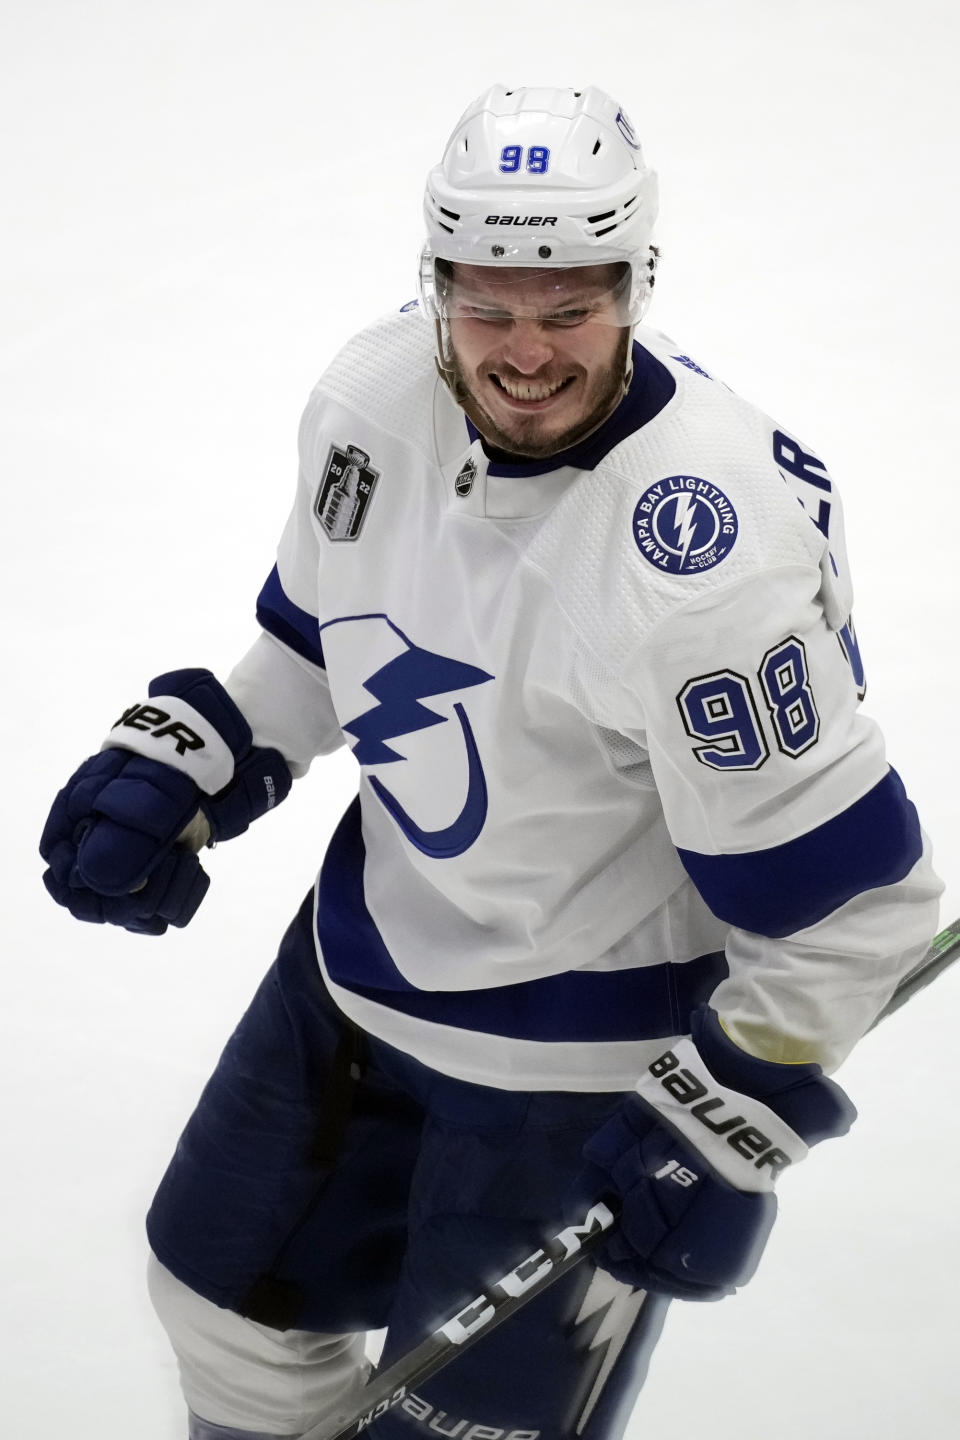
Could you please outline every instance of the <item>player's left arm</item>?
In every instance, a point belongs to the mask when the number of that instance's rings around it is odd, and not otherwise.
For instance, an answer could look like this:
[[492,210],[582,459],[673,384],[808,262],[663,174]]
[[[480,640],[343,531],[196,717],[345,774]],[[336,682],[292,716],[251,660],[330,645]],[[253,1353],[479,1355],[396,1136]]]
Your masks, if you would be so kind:
[[932,869],[929,846],[900,777],[889,765],[878,727],[858,711],[864,676],[855,637],[843,613],[842,552],[831,536],[821,573],[800,558],[758,567],[727,584],[704,588],[674,610],[634,658],[630,688],[643,702],[629,733],[647,747],[671,837],[690,878],[712,912],[728,924],[728,974],[691,1022],[692,1035],[666,1050],[641,1077],[635,1093],[587,1148],[596,1186],[610,1185],[623,1196],[623,1216],[603,1262],[628,1283],[696,1298],[714,1298],[745,1282],[754,1271],[775,1214],[774,1181],[815,1143],[848,1130],[856,1111],[829,1076],[876,1017],[902,977],[921,957],[936,930],[941,883]]
[[[904,974],[918,961],[936,930],[941,883],[932,869],[929,844],[898,772],[889,764],[879,727],[859,710],[858,679],[840,635],[827,624],[812,582],[801,570],[787,570],[738,585],[707,604],[688,607],[657,635],[647,654],[646,742],[671,836],[690,878],[713,913],[730,925],[726,949],[729,973],[711,998],[728,1034],[749,1052],[777,1063],[818,1063],[832,1073],[870,1025]],[[706,641],[703,649],[689,638],[699,632]]]

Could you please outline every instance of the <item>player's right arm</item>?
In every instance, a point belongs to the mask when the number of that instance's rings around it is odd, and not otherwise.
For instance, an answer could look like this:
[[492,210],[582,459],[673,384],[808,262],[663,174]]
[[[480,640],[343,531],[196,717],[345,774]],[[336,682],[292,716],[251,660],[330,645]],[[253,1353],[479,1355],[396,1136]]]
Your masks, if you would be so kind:
[[117,924],[137,933],[160,934],[171,924],[183,927],[193,917],[210,884],[195,852],[199,846],[233,838],[286,797],[292,782],[291,772],[279,750],[255,744],[250,725],[220,682],[208,670],[188,669],[166,673],[150,682],[147,694],[126,707],[109,731],[100,751],[83,762],[57,795],[41,837],[40,850],[48,865],[43,880],[53,899],[80,920]]
[[[98,753],[85,760],[57,795],[40,841],[48,893],[78,919],[117,924],[135,932],[154,934],[189,923],[210,885],[195,851],[240,834],[288,795],[294,777],[304,774],[313,758],[343,743],[326,682],[316,614],[310,610],[318,557],[309,517],[309,466],[301,464],[300,493],[281,542],[278,562],[261,592],[257,609],[263,632],[222,685],[209,670],[187,669],[157,677],[112,726]],[[310,447],[310,409],[301,428],[301,454]]]

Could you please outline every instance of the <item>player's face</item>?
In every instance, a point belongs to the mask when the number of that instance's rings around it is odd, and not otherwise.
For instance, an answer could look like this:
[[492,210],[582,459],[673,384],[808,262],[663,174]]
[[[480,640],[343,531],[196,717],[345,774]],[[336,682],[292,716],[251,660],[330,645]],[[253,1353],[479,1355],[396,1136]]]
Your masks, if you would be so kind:
[[622,267],[602,265],[563,270],[521,269],[502,271],[456,263],[444,299],[457,399],[486,441],[500,450],[530,458],[545,458],[572,445],[597,428],[623,397],[630,331],[623,321]]

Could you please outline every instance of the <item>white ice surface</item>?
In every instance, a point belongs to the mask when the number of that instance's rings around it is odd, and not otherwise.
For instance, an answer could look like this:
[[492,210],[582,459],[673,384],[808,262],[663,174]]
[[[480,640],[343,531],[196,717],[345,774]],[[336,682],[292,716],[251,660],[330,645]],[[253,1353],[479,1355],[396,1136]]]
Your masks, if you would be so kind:
[[[948,919],[960,911],[956,628],[960,518],[954,432],[958,378],[957,189],[959,9],[949,0],[650,0],[452,5],[366,0],[163,0],[1,0],[0,14],[0,473],[3,485],[3,943],[0,1434],[22,1440],[176,1440],[184,1434],[173,1368],[144,1297],[142,1214],[187,1112],[309,880],[355,781],[349,755],[320,764],[280,813],[210,860],[215,886],[190,930],[157,941],[75,924],[45,898],[35,844],[53,793],[149,676],[171,666],[206,663],[222,674],[253,636],[252,605],[292,493],[298,411],[321,366],[353,328],[412,296],[422,178],[460,109],[489,82],[600,84],[622,97],[662,178],[662,275],[652,319],[699,359],[818,448],[844,488],[870,699],[937,849]],[[775,1440],[947,1440],[957,1434],[958,1143],[955,1130],[960,972],[872,1036],[840,1074],[862,1111],[852,1138],[824,1148],[782,1186],[782,1216],[756,1281],[722,1306],[676,1306],[629,1432]]]

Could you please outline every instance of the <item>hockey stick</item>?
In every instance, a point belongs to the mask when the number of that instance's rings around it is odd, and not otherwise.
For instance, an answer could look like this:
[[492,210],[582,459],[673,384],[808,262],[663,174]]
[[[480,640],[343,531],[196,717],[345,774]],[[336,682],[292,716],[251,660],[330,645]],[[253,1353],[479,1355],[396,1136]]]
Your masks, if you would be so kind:
[[947,926],[936,935],[921,960],[901,979],[890,998],[869,1028],[873,1029],[926,987],[960,957],[960,917]]
[[[352,1440],[466,1349],[554,1283],[599,1246],[616,1220],[616,1203],[608,1199],[593,1204],[581,1223],[564,1228],[438,1327],[432,1334],[382,1372],[375,1372],[361,1392],[359,1407],[351,1414],[325,1418],[306,1431],[299,1440]],[[960,957],[960,918],[938,933],[920,962],[899,982],[892,995],[871,1026],[871,1030],[926,987]]]

